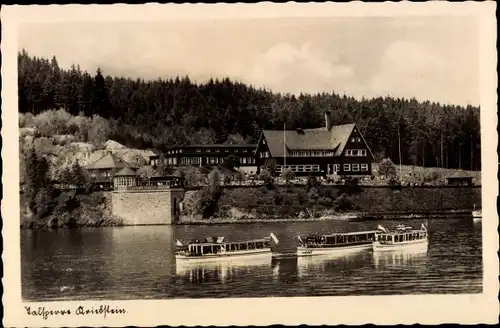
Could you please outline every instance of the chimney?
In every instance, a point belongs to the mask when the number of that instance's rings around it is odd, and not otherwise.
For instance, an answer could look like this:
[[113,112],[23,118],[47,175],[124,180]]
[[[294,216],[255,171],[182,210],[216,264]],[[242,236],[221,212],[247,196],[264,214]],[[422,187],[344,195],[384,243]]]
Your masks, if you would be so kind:
[[326,128],[329,132],[331,130],[332,126],[332,122],[331,115],[330,111],[326,111],[325,114],[325,120]]

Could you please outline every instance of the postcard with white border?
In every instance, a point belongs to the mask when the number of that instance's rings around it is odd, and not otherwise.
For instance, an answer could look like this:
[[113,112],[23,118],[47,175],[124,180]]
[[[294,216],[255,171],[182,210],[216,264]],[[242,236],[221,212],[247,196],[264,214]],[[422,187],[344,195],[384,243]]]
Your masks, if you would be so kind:
[[497,143],[496,2],[430,3],[328,3],[188,4],[8,6],[2,7],[2,200],[5,327],[110,326],[251,326],[281,325],[498,323]]

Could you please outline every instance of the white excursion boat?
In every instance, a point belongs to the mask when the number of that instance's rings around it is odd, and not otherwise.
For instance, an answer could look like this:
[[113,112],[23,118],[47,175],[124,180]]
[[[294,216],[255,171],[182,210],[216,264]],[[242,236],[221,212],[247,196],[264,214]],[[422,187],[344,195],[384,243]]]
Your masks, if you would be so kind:
[[232,242],[226,241],[224,237],[213,238],[209,237],[202,241],[196,240],[191,242],[185,246],[178,239],[176,244],[178,248],[176,252],[176,261],[204,262],[234,260],[235,258],[248,260],[258,258],[272,258],[271,239],[277,244],[279,241],[275,235],[271,232],[270,237],[259,239],[243,241],[236,241]]
[[482,218],[482,209],[476,210],[475,206],[474,204],[474,208],[472,212],[472,216],[474,220],[481,220]]
[[373,242],[373,251],[384,251],[399,250],[407,248],[427,248],[428,244],[428,234],[427,229],[423,223],[420,229],[416,230],[411,227],[403,225],[398,225],[394,231],[390,231],[380,226],[378,227],[385,232],[383,232],[377,236],[377,240]]
[[324,235],[311,235],[307,236],[303,239],[298,235],[299,242],[297,248],[297,257],[305,256],[347,253],[360,250],[369,249],[372,247],[372,243],[376,240],[377,236],[381,231],[377,230],[367,231],[341,233],[336,233]]

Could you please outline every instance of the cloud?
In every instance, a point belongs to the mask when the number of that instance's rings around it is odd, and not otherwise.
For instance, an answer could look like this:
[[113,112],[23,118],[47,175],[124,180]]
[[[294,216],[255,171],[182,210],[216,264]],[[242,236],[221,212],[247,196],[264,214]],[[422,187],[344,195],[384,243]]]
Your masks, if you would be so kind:
[[342,88],[342,81],[352,78],[353,72],[351,66],[339,63],[339,55],[332,55],[325,59],[322,55],[321,49],[311,49],[311,45],[307,43],[303,43],[300,47],[295,47],[287,43],[280,43],[273,46],[255,59],[248,78],[249,82],[259,86],[265,86],[279,92],[288,92],[293,93],[330,91],[334,89]]
[[378,72],[371,78],[368,86],[371,96],[388,95],[388,94],[399,97],[414,97],[421,100],[431,100],[446,103],[457,99],[451,99],[456,85],[455,80],[455,72],[446,60],[436,55],[423,45],[411,42],[403,42],[399,41],[393,43],[388,46],[380,60]]

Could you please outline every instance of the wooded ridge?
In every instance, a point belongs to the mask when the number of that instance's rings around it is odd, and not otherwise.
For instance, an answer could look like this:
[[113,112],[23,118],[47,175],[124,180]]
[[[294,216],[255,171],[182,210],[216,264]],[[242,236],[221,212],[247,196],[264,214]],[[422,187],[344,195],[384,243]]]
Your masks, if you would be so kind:
[[100,116],[108,121],[109,129],[106,137],[132,148],[152,148],[160,151],[175,145],[221,143],[256,143],[262,129],[282,129],[285,122],[288,129],[320,127],[324,125],[324,111],[331,110],[333,124],[356,123],[378,160],[387,156],[395,163],[399,163],[398,134],[400,135],[403,164],[424,166],[481,170],[480,130],[480,108],[470,105],[466,106],[444,105],[435,102],[387,97],[358,100],[352,97],[330,93],[292,95],[275,93],[269,90],[255,88],[226,78],[211,80],[204,83],[194,83],[187,77],[160,78],[150,81],[120,77],[105,76],[99,68],[94,76],[74,65],[68,70],[60,68],[55,57],[51,59],[32,57],[23,49],[18,55],[19,111],[36,115],[50,109],[64,108],[73,115]]

